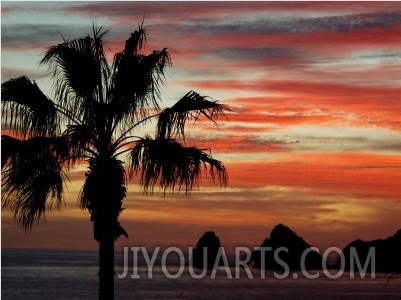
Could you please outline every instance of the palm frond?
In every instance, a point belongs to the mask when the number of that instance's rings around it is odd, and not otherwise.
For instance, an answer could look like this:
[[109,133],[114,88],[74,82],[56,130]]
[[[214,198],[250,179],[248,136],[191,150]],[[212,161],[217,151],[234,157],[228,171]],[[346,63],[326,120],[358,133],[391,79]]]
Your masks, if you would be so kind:
[[[93,33],[94,53],[97,60],[98,65],[100,65],[104,84],[101,82],[99,83],[98,90],[99,99],[101,103],[107,103],[109,99],[105,99],[102,97],[107,97],[108,94],[109,82],[111,74],[111,70],[104,50],[104,38],[108,35],[109,31],[101,26],[97,28],[93,23]],[[104,91],[100,91],[103,87]]]
[[142,116],[146,115],[145,108],[152,107],[158,109],[159,87],[163,82],[166,68],[171,65],[170,55],[167,49],[159,51],[154,51],[148,55],[141,54],[141,50],[146,36],[146,30],[142,27],[135,31],[126,42],[125,49],[121,52],[116,54],[113,63],[113,84],[111,102],[113,111],[115,111],[117,122],[127,117],[129,122],[133,121],[133,117],[140,115]]
[[6,129],[14,130],[15,134],[25,137],[26,135],[37,136],[54,135],[58,129],[58,125],[57,112],[54,103],[44,95],[35,82],[31,82],[27,77],[23,76],[18,78],[12,79],[2,84],[1,89],[2,104],[3,106],[2,115]]
[[222,185],[227,185],[227,174],[224,165],[219,161],[212,158],[211,155],[195,147],[184,147],[175,140],[167,139],[159,139],[154,140],[148,137],[138,141],[131,151],[131,176],[136,175],[140,175],[140,182],[144,187],[145,191],[152,190],[158,182],[163,191],[179,189],[180,190],[185,189],[186,193],[190,191],[201,175],[208,175],[213,182],[217,182]]
[[147,28],[142,25],[144,24],[142,24],[138,26],[138,30],[134,31],[134,33],[131,33],[130,37],[126,42],[124,50],[124,54],[129,55],[140,55],[143,48],[145,41],[146,43],[146,38]]
[[228,107],[199,94],[193,91],[190,91],[175,104],[170,108],[164,109],[160,114],[157,126],[157,131],[156,135],[158,139],[170,138],[177,137],[184,138],[185,130],[185,125],[188,120],[195,122],[199,121],[202,116],[213,122],[219,117],[224,116],[225,112],[230,110]]
[[91,155],[96,155],[96,152],[92,149],[94,148],[96,139],[94,135],[94,131],[92,127],[85,125],[78,124],[80,125],[68,125],[66,129],[63,133],[63,137],[67,140],[70,147],[70,156],[73,157],[78,158],[87,156],[91,157]]
[[21,140],[18,139],[7,135],[2,135],[1,140],[1,168],[3,171],[3,168],[7,165],[9,161],[14,155],[20,151],[21,145]]
[[2,203],[3,207],[9,207],[14,213],[15,219],[26,229],[30,229],[35,221],[39,221],[46,211],[54,206],[59,207],[62,201],[63,185],[63,177],[64,173],[62,169],[68,157],[68,146],[63,138],[45,137],[34,137],[27,140],[21,140],[8,136],[2,136]]
[[55,95],[60,104],[70,110],[76,110],[81,113],[86,110],[88,105],[91,106],[93,101],[104,102],[106,84],[105,83],[108,79],[110,71],[104,51],[102,40],[108,31],[103,31],[101,27],[97,29],[93,27],[94,37],[88,36],[72,40],[64,39],[64,42],[49,48],[41,61],[41,64],[48,64],[54,73],[55,85]]

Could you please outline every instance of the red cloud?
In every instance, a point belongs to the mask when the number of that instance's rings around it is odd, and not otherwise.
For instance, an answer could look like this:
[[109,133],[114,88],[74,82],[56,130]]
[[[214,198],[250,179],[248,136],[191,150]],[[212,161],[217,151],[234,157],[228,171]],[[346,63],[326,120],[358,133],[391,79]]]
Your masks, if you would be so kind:
[[274,162],[240,163],[231,163],[227,165],[230,177],[230,182],[232,186],[256,187],[273,186],[307,188],[314,195],[328,193],[373,199],[380,199],[384,198],[397,199],[401,197],[401,192],[399,188],[399,178],[401,167],[401,157],[392,155],[379,155],[360,153],[308,153],[304,154],[289,154],[286,159]]

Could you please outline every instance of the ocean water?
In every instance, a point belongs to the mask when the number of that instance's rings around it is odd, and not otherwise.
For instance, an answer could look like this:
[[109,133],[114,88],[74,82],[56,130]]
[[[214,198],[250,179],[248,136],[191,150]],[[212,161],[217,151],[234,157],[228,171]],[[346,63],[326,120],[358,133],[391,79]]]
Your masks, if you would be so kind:
[[[159,255],[152,270],[152,278],[148,278],[148,270],[144,258],[139,256],[137,268],[133,270],[131,256],[128,275],[123,279],[115,279],[115,299],[388,299],[401,300],[401,279],[391,281],[387,284],[386,274],[376,272],[376,279],[371,279],[369,274],[362,280],[357,273],[354,279],[350,279],[350,274],[346,272],[338,279],[330,279],[321,272],[318,279],[307,279],[300,273],[298,278],[294,279],[292,275],[285,279],[276,279],[271,271],[266,271],[265,278],[261,278],[259,270],[252,270],[253,279],[249,279],[245,270],[241,269],[237,280],[235,276],[235,268],[217,270],[216,278],[211,278],[212,274],[208,272],[202,280],[192,278],[187,267],[183,268],[183,274],[176,279],[170,279],[163,273],[166,269],[161,267],[161,259]],[[97,253],[89,251],[22,250],[2,249],[1,274],[1,299],[6,300],[29,299],[27,300],[46,299],[97,299],[98,280]],[[175,275],[180,269],[178,257],[169,255],[166,264],[167,272]],[[123,257],[121,252],[116,259],[116,269],[117,275],[123,273]],[[140,275],[141,279],[130,279],[134,271]],[[233,278],[228,278],[227,271],[232,272]]]

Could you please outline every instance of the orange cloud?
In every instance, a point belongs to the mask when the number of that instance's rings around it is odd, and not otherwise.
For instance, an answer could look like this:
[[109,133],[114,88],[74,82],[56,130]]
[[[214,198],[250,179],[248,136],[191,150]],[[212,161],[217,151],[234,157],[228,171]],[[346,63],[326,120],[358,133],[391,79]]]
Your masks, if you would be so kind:
[[274,162],[242,163],[231,163],[227,166],[230,173],[230,184],[234,186],[241,186],[254,188],[272,185],[277,186],[310,188],[312,193],[317,194],[329,192],[341,195],[349,194],[368,199],[397,199],[401,197],[399,189],[399,176],[401,169],[401,158],[396,155],[386,155],[355,153],[309,153],[307,154],[296,154],[288,155],[286,159]]

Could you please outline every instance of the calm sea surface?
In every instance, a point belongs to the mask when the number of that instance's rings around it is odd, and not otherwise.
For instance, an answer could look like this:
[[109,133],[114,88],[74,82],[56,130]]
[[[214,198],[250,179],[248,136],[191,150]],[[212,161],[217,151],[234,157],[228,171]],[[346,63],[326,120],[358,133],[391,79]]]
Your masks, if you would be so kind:
[[[234,278],[229,279],[225,270],[218,270],[215,279],[211,279],[211,272],[207,273],[203,279],[196,279],[192,278],[186,266],[181,277],[174,279],[168,279],[160,265],[160,256],[152,270],[152,279],[148,278],[148,270],[144,258],[139,258],[136,272],[142,277],[138,279],[130,279],[133,270],[130,256],[129,272],[125,279],[116,279],[115,288],[115,299],[388,299],[401,300],[401,279],[395,280],[386,285],[387,280],[386,275],[377,273],[375,279],[371,279],[369,274],[363,280],[356,274],[355,279],[350,279],[350,273],[345,273],[338,279],[329,279],[321,272],[319,278],[314,280],[305,278],[301,273],[297,279],[290,277],[281,280],[274,277],[272,272],[267,271],[265,279],[260,278],[260,270],[251,270],[255,278],[249,279],[244,269],[240,271],[240,279],[235,279],[235,268],[230,269]],[[1,274],[1,299],[26,299],[30,300],[43,299],[97,299],[98,280],[97,253],[88,251],[21,250],[2,249]],[[178,259],[170,254],[166,264],[168,272],[175,275],[179,270]],[[116,260],[116,272],[121,275],[123,268],[123,256],[119,255]]]

